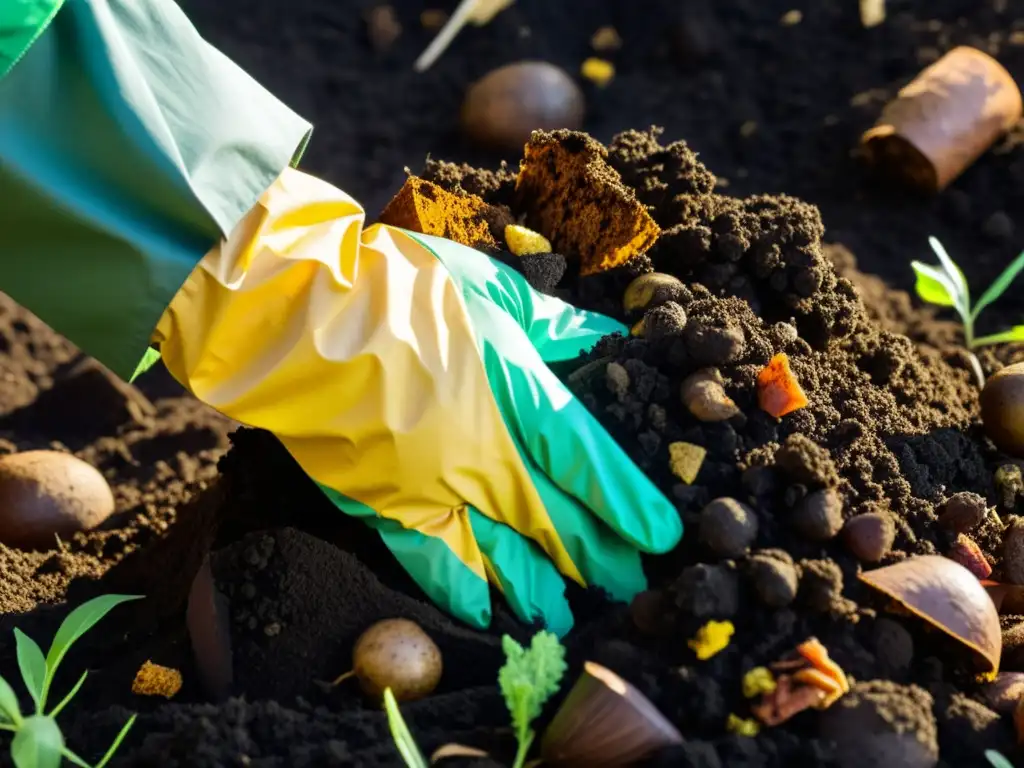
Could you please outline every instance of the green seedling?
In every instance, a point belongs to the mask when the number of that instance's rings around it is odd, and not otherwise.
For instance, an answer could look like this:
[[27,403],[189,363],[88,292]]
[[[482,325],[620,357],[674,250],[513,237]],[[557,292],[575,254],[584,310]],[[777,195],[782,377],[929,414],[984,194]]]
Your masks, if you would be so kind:
[[503,636],[502,642],[507,661],[499,672],[499,685],[510,713],[518,744],[518,748],[513,768],[521,768],[536,735],[531,726],[550,697],[557,692],[566,668],[564,648],[554,633],[543,631],[533,636],[529,649],[525,649],[508,635]]
[[383,698],[391,735],[400,754],[409,768],[428,768],[428,765],[417,745],[406,724],[398,706],[397,701],[390,687],[384,690]]
[[16,768],[60,768],[62,758],[81,768],[102,768],[110,761],[134,722],[134,715],[129,719],[99,762],[92,766],[65,746],[64,739],[56,718],[81,688],[88,674],[84,672],[67,695],[46,715],[45,710],[53,679],[59,665],[72,645],[117,605],[141,597],[122,595],[105,595],[86,602],[70,613],[61,624],[46,656],[35,642],[20,630],[14,629],[17,659],[24,684],[34,703],[34,712],[26,715],[21,712],[16,694],[8,682],[0,676],[0,729],[14,733],[10,754]]
[[975,323],[983,309],[995,301],[1006,291],[1020,271],[1024,268],[1024,251],[992,282],[975,305],[971,305],[969,286],[962,271],[951,258],[937,239],[930,236],[929,243],[939,260],[939,266],[932,265],[917,261],[911,263],[917,277],[915,288],[918,295],[924,301],[940,306],[954,308],[962,320],[966,348],[970,351],[971,361],[980,386],[984,386],[984,376],[973,350],[983,346],[1016,341],[1024,341],[1024,325],[1018,325],[1006,331],[981,337],[975,336]]
[[997,751],[993,750],[986,750],[985,755],[990,764],[995,768],[1013,768],[1012,763],[1007,758]]

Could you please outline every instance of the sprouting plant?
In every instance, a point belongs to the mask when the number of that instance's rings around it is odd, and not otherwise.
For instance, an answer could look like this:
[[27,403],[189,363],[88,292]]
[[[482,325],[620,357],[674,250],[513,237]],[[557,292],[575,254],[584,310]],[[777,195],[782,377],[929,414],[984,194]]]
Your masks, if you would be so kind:
[[397,748],[408,768],[428,768],[428,765],[418,747],[405,722],[391,688],[387,687],[384,692],[384,703],[391,734]]
[[985,751],[985,756],[994,768],[1013,768],[1012,763],[1007,758],[997,751],[989,749]]
[[980,386],[984,385],[984,376],[973,350],[983,346],[1014,341],[1024,341],[1024,325],[1018,325],[1006,331],[982,337],[975,337],[975,322],[983,309],[998,299],[1007,289],[1024,266],[1024,252],[1017,256],[985,291],[975,305],[971,305],[969,288],[963,273],[936,238],[930,236],[929,243],[939,260],[939,267],[917,261],[911,263],[917,277],[915,288],[918,295],[922,300],[942,307],[953,307],[961,318],[964,330],[965,344],[970,353],[971,361]]
[[66,696],[46,715],[45,709],[56,670],[71,646],[117,605],[141,597],[124,595],[104,595],[88,601],[71,612],[61,624],[45,657],[38,644],[21,631],[15,628],[16,654],[23,681],[35,705],[34,714],[21,714],[17,697],[9,683],[0,676],[0,729],[14,733],[10,753],[16,768],[59,768],[62,758],[81,768],[103,768],[113,756],[134,722],[134,715],[129,719],[99,762],[92,766],[65,746],[63,735],[55,719],[83,685],[88,673],[84,673]]
[[540,714],[544,704],[558,689],[566,668],[564,648],[553,633],[542,631],[533,636],[529,649],[525,649],[508,635],[503,636],[503,649],[506,655],[506,662],[499,672],[499,685],[510,713],[518,744],[518,748],[513,768],[522,768],[535,735],[530,725]]

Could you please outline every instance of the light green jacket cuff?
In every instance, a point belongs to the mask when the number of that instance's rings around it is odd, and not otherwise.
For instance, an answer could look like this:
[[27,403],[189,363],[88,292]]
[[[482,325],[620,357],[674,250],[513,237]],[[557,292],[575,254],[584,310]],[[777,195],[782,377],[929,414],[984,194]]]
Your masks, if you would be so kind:
[[[297,162],[312,130],[306,122],[203,39],[172,0],[41,0],[12,0],[35,14],[35,22],[0,12],[0,71],[3,75],[5,41],[32,38],[20,59],[7,55],[8,72],[0,82],[0,270],[0,289],[125,379],[131,376],[147,349],[151,333],[167,305],[203,255],[235,226],[286,166]],[[38,25],[44,6],[59,8],[48,24]]]

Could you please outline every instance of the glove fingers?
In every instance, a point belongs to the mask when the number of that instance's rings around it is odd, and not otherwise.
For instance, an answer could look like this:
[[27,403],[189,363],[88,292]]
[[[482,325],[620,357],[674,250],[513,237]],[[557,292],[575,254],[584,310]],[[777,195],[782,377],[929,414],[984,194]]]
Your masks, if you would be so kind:
[[511,316],[526,334],[545,362],[568,360],[593,347],[602,337],[614,333],[629,333],[626,326],[607,316],[577,308],[555,297],[536,292],[520,272],[471,248],[442,238],[414,233],[408,233],[441,261],[465,294],[475,292]]
[[587,585],[601,587],[616,600],[627,602],[648,587],[638,550],[590,512],[575,499],[565,493],[549,478],[535,467],[530,467],[531,477],[562,543]]
[[469,507],[469,520],[483,556],[490,580],[502,593],[515,614],[525,623],[530,624],[540,621],[551,631],[563,637],[573,627],[573,619],[565,594],[565,583],[555,566],[535,543],[503,524],[494,521],[474,508]]
[[[361,518],[378,532],[385,544],[406,571],[434,603],[443,610],[474,627],[484,629],[490,625],[492,613],[490,593],[487,581],[478,574],[486,574],[483,558],[472,537],[444,536],[430,536],[413,529],[407,529],[397,521],[379,515],[369,507],[321,484],[321,489],[338,508],[346,514]],[[450,515],[448,525],[455,528],[468,526],[463,509]],[[461,553],[457,555],[447,541],[462,541]]]

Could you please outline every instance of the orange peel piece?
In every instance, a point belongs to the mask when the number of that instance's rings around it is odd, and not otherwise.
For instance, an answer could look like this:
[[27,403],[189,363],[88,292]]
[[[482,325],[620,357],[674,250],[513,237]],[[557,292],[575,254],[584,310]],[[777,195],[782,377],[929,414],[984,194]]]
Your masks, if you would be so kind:
[[773,357],[759,373],[757,379],[758,404],[760,408],[776,419],[807,406],[809,402],[801,386],[790,368],[788,356],[784,353],[779,353]]

